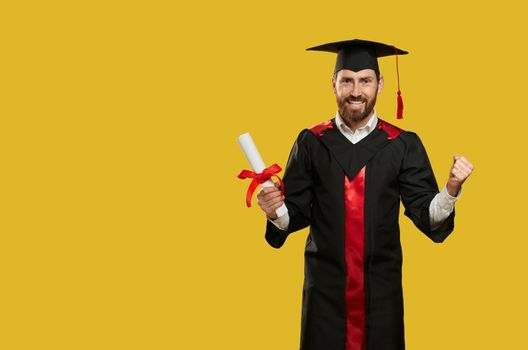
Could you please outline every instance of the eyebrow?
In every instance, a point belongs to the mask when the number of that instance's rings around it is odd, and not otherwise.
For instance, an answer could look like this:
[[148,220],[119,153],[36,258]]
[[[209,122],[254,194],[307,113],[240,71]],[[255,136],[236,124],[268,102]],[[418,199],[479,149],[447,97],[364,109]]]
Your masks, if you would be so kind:
[[[366,80],[370,81],[374,80],[374,78],[369,76],[370,77],[359,77],[358,80],[361,81],[368,81]],[[340,81],[341,80],[353,80],[353,78],[351,77],[341,77]]]

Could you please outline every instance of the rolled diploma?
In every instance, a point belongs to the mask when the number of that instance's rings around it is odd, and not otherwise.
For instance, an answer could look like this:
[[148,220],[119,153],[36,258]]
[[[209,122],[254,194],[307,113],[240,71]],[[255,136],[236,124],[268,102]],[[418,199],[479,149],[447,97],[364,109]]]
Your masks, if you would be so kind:
[[[245,133],[238,137],[238,141],[244,153],[254,172],[261,173],[266,167],[249,133]],[[277,216],[279,217],[287,213],[287,209],[284,203],[276,211]],[[264,187],[271,187],[275,184],[270,180],[268,180],[261,185]]]

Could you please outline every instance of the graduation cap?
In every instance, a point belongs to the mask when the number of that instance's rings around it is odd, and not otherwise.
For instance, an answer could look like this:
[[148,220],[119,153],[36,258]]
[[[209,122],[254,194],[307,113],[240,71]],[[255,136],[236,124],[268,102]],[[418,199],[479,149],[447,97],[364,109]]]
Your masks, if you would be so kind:
[[398,103],[397,116],[398,120],[403,118],[403,101],[401,95],[399,80],[398,59],[398,55],[403,55],[408,54],[408,52],[386,44],[370,41],[355,39],[345,41],[335,42],[309,48],[307,50],[332,52],[337,53],[337,58],[334,73],[336,73],[340,70],[345,69],[351,70],[356,72],[365,69],[373,69],[379,76],[379,68],[377,58],[380,57],[395,55],[398,81],[398,95],[397,99]]

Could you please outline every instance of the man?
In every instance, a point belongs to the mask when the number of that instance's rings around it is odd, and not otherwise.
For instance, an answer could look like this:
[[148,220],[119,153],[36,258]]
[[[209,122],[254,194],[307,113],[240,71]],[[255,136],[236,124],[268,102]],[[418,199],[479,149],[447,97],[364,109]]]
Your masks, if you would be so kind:
[[[310,226],[305,252],[305,273],[301,329],[301,350],[404,350],[403,302],[401,280],[402,258],[398,222],[400,199],[405,207],[405,213],[419,229],[435,242],[442,242],[454,229],[454,204],[463,184],[474,168],[465,157],[455,155],[447,184],[440,193],[424,147],[415,133],[404,131],[380,119],[375,112],[376,97],[383,90],[383,78],[380,74],[376,57],[407,53],[392,46],[361,40],[351,40],[310,48],[316,50],[338,52],[332,84],[338,107],[335,118],[300,132],[290,154],[284,177],[284,198],[278,187],[265,188],[258,193],[258,202],[268,219],[265,238],[272,247],[280,248],[290,233]],[[274,211],[285,202],[288,213],[278,218]]]

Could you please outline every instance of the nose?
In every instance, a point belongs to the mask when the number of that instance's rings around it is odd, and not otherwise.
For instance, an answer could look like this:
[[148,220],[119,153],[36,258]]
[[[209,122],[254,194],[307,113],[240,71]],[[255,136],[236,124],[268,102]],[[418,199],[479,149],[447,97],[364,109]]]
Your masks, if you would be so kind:
[[350,93],[351,93],[351,96],[355,98],[361,97],[361,93],[360,89],[359,84],[353,84],[353,86]]

